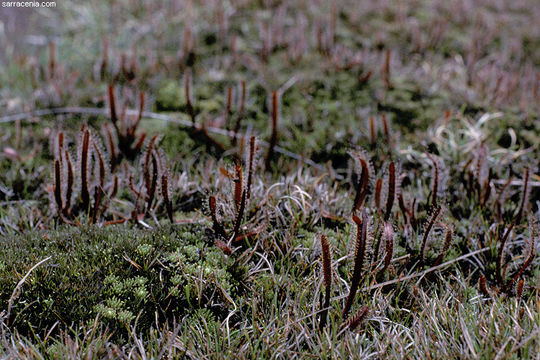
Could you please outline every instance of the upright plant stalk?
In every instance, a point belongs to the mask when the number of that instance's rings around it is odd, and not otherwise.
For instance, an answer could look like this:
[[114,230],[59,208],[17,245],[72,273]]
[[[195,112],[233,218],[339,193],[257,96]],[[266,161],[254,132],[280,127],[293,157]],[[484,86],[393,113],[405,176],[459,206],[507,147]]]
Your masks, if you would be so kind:
[[249,199],[251,195],[252,176],[253,174],[254,168],[253,170],[254,165],[255,147],[255,137],[251,135],[249,149],[248,170],[248,175],[246,187],[247,191],[246,198]]
[[441,251],[439,255],[436,259],[433,264],[433,266],[437,266],[441,264],[444,257],[449,248],[452,241],[453,234],[453,230],[451,226],[447,226],[444,240],[443,245]]
[[85,212],[89,211],[90,197],[88,186],[88,172],[89,152],[89,148],[90,134],[89,130],[85,130],[83,134],[83,141],[81,155],[80,171],[81,181],[81,193],[82,207]]
[[166,207],[168,217],[171,223],[174,223],[173,211],[172,207],[172,203],[169,196],[168,181],[168,171],[164,171],[162,175],[161,181],[162,189],[162,194]]
[[504,251],[504,247],[507,240],[512,230],[515,225],[515,222],[511,222],[513,223],[506,229],[502,238],[500,242],[496,261],[496,279],[498,284],[502,287],[503,285],[503,281],[502,260]]
[[424,231],[424,233],[422,241],[421,254],[420,253],[421,258],[421,262],[424,263],[426,254],[426,247],[428,238],[432,228],[436,221],[441,211],[441,207],[439,205],[433,213]]
[[522,190],[522,194],[521,201],[515,216],[514,221],[517,225],[519,225],[521,221],[528,198],[529,194],[528,188],[529,178],[529,168],[527,167],[524,171],[523,185]]
[[50,41],[49,44],[49,78],[52,79],[54,78],[55,74],[56,61],[55,60],[55,43],[52,41]]
[[147,210],[148,211],[151,209],[153,202],[157,186],[158,172],[158,166],[155,154],[153,152],[152,155],[152,178],[149,193],[148,191]]
[[234,242],[236,240],[240,230],[240,226],[242,222],[244,215],[246,200],[246,193],[245,189],[242,193],[241,200],[238,208],[237,215],[237,216],[234,223],[233,234],[232,238]]
[[386,88],[388,89],[392,87],[390,79],[390,51],[388,48],[385,53],[385,57],[382,69],[382,74],[383,82]]
[[356,195],[353,204],[352,213],[355,213],[362,205],[364,201],[368,191],[369,183],[369,168],[367,164],[367,161],[359,156],[356,157],[360,163],[361,167],[361,173],[360,178],[356,186]]
[[435,159],[432,155],[428,153],[427,155],[430,160],[432,161],[433,165],[433,177],[432,181],[431,198],[431,204],[427,207],[433,209],[437,207],[438,186],[439,180],[439,167],[437,162]]
[[389,266],[393,255],[394,241],[394,234],[393,229],[391,223],[387,222],[384,224],[384,228],[383,232],[385,241],[385,252],[384,265],[380,272],[380,274],[384,273],[384,272]]
[[99,214],[99,208],[101,204],[103,194],[103,190],[105,185],[105,163],[102,155],[99,149],[93,141],[94,150],[97,156],[99,172],[99,183],[95,185],[94,194],[94,206],[90,220],[91,223],[95,223]]
[[118,120],[118,116],[116,110],[116,103],[114,93],[114,87],[112,84],[108,86],[109,104],[110,110],[111,120],[117,132],[118,133],[119,133],[118,124],[117,125]]
[[324,302],[323,309],[320,316],[320,329],[322,329],[326,326],[328,311],[330,305],[331,287],[332,282],[331,267],[331,253],[329,244],[327,239],[325,235],[321,233],[320,239],[321,243],[323,266],[323,274],[325,289],[325,298]]
[[243,79],[241,82],[241,90],[240,103],[238,113],[237,115],[232,137],[231,142],[233,146],[236,145],[237,141],[237,136],[240,129],[242,118],[243,120],[245,108],[246,94],[246,83]]
[[509,291],[517,280],[524,272],[527,268],[532,262],[534,258],[535,254],[535,231],[534,226],[535,228],[534,221],[531,215],[529,222],[529,230],[530,232],[527,256],[524,262],[520,268],[511,276],[511,280],[504,286],[504,291]]
[[268,154],[267,152],[265,167],[266,171],[270,170],[272,159],[273,159],[275,150],[274,149],[277,144],[278,136],[278,130],[277,132],[278,124],[278,96],[277,91],[273,91],[272,94],[271,118],[272,130],[271,137],[269,143]]
[[382,180],[383,179],[379,178],[376,180],[375,191],[374,196],[375,206],[378,212],[382,211],[381,210],[381,202],[382,184]]
[[388,121],[387,120],[386,114],[383,113],[381,116],[382,126],[383,124],[383,129],[387,142],[388,145],[391,146],[391,139]]
[[227,234],[222,225],[218,220],[217,217],[217,207],[216,200],[214,196],[210,196],[209,199],[209,207],[213,224],[213,229],[215,234],[223,239],[227,240]]
[[226,109],[225,113],[226,121],[228,122],[229,119],[232,114],[232,102],[233,92],[232,94],[233,89],[230,85],[227,89],[227,94]]
[[143,92],[139,92],[139,106],[136,120],[135,121],[130,127],[129,125],[127,132],[129,137],[134,141],[135,137],[135,133],[137,128],[141,121],[144,109],[145,101],[145,96]]
[[[146,195],[145,199],[147,204],[146,205],[146,213],[150,210],[154,197],[156,186],[157,185],[158,171],[157,162],[154,153],[154,148],[158,135],[155,135],[150,141],[145,155],[145,159],[143,169],[144,182],[145,182]],[[152,174],[150,171],[150,167],[152,164]]]
[[355,215],[353,215],[353,219],[357,226],[357,234],[354,267],[350,290],[341,316],[345,319],[352,306],[359,285],[366,252],[367,238],[367,231],[368,219],[366,210],[364,209],[362,213],[362,220]]
[[493,176],[493,172],[491,166],[488,170],[488,176],[484,183],[483,187],[484,191],[480,200],[480,204],[483,208],[488,201],[491,195],[491,181]]
[[73,166],[70,157],[69,152],[65,149],[65,161],[67,168],[67,182],[65,202],[64,208],[63,212],[65,216],[69,216],[71,207],[71,198],[73,193],[74,179],[74,175]]
[[103,39],[102,44],[102,51],[103,55],[101,64],[100,65],[100,70],[99,72],[100,80],[105,80],[106,72],[107,74],[108,62],[108,41],[105,39]]
[[104,127],[104,131],[106,136],[108,147],[108,148],[110,155],[110,169],[112,173],[117,165],[117,161],[116,148],[112,133],[111,132],[110,127],[107,123]]
[[190,83],[191,81],[191,73],[190,69],[187,69],[186,72],[185,77],[185,81],[184,85],[185,85],[186,107],[186,111],[189,116],[190,116],[192,123],[192,127],[195,128],[196,119],[195,121],[196,116],[194,108],[191,101]]
[[387,221],[389,220],[391,213],[395,197],[396,187],[395,170],[395,166],[394,162],[391,162],[389,166],[388,190],[388,194],[386,206],[386,211],[384,216],[384,220]]
[[61,171],[60,162],[59,160],[55,160],[54,165],[54,172],[55,176],[54,187],[54,196],[57,207],[58,215],[60,216],[62,212],[63,207],[62,198],[62,184]]
[[372,148],[375,146],[376,138],[375,119],[374,116],[370,116],[369,119],[370,140],[370,143]]
[[479,278],[479,282],[478,284],[481,292],[486,295],[489,296],[491,296],[491,294],[488,288],[487,287],[486,277],[483,275]]
[[240,165],[236,165],[235,169],[236,173],[236,177],[234,180],[234,198],[235,204],[237,211],[241,205],[242,199],[243,178],[242,177],[242,169]]

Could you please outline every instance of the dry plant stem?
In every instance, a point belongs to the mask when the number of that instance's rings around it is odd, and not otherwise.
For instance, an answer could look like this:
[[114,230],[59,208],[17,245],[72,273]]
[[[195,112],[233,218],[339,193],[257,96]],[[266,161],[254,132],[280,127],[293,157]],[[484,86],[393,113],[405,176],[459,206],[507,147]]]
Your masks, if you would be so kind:
[[420,254],[421,258],[421,262],[424,263],[426,254],[426,247],[428,238],[432,228],[436,221],[439,215],[441,210],[442,209],[439,205],[433,213],[425,229],[422,241],[421,253]]
[[271,115],[272,130],[271,137],[269,143],[269,147],[266,159],[265,167],[266,171],[270,170],[271,163],[274,156],[274,148],[277,144],[278,136],[277,130],[278,124],[278,96],[277,91],[272,91],[272,117]]
[[51,259],[51,255],[35,264],[26,274],[17,284],[8,302],[8,306],[7,311],[5,317],[6,319],[10,319],[9,318],[13,304],[13,300],[14,301],[20,296],[20,292],[23,285],[34,270],[42,264]]
[[320,322],[319,324],[321,330],[326,326],[328,311],[330,305],[331,287],[332,282],[331,267],[331,253],[329,244],[326,237],[323,233],[320,237],[322,253],[323,267],[323,273],[325,288],[325,298],[323,308],[320,317]]
[[422,277],[432,272],[446,267],[450,265],[468,258],[487,251],[491,249],[488,247],[483,248],[448,261],[437,266],[434,266],[430,268],[420,272],[405,276],[367,287],[363,288],[362,287],[362,291],[370,291],[396,284],[402,282],[410,280],[415,278]]
[[362,215],[362,220],[355,215],[353,215],[353,219],[357,226],[357,234],[354,267],[350,290],[342,313],[342,318],[345,319],[352,306],[359,285],[366,251],[367,231],[368,220],[366,211],[364,208]]

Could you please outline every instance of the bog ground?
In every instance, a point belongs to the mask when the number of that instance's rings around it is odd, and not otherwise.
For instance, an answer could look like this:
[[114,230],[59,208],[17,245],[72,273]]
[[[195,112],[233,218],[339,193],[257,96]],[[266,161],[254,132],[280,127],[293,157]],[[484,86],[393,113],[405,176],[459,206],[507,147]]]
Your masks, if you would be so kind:
[[0,354],[7,359],[322,358],[538,359],[540,352],[540,156],[540,7],[535,0],[385,1],[177,1],[120,0],[59,2],[55,9],[1,9],[0,95]]

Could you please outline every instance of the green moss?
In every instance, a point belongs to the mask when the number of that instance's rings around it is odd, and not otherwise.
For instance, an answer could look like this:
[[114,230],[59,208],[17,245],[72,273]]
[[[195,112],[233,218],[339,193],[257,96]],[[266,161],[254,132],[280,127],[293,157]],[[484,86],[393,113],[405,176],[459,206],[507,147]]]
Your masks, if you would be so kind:
[[139,326],[147,327],[154,321],[156,315],[164,320],[172,316],[179,316],[187,312],[218,303],[222,304],[221,310],[225,311],[228,306],[224,293],[237,294],[244,274],[215,246],[207,246],[203,227],[164,228],[143,232],[122,226],[105,228],[92,227],[87,229],[66,228],[47,232],[47,240],[39,234],[14,236],[2,239],[0,257],[0,299],[2,307],[6,306],[16,283],[31,266],[44,257],[51,256],[50,260],[35,270],[24,284],[23,289],[12,310],[10,325],[24,333],[33,328],[48,328],[58,320],[76,324],[91,321],[97,314],[120,336],[137,316]]
[[181,111],[185,109],[186,101],[186,97],[184,89],[178,81],[170,80],[166,80],[161,84],[157,90],[155,106],[157,111]]

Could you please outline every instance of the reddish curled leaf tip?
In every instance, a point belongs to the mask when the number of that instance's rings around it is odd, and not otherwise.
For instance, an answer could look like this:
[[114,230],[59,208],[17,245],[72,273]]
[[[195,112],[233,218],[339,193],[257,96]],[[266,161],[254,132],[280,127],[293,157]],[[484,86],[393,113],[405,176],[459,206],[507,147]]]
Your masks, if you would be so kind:
[[367,316],[369,312],[369,307],[367,306],[363,306],[359,311],[346,322],[344,327],[347,328],[352,331],[356,329],[363,322]]

